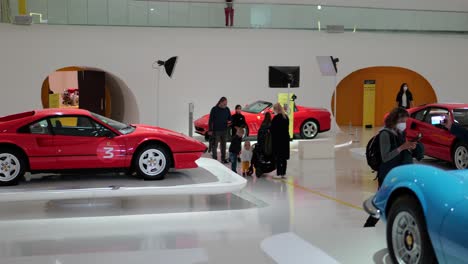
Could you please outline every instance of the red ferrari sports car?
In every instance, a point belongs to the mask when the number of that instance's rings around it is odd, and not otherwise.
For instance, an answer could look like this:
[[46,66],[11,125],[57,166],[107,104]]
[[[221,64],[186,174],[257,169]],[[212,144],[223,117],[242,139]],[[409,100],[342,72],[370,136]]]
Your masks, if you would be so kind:
[[170,168],[183,169],[197,167],[195,162],[203,153],[206,149],[205,145],[189,137],[166,129],[144,125],[127,125],[85,110],[77,109],[48,109],[21,113],[0,118],[0,185],[12,185],[17,184],[27,170],[32,173],[45,172],[57,172],[75,170],[123,170],[131,173],[135,172],[146,180],[162,180]]
[[[318,133],[329,131],[331,126],[331,114],[327,109],[321,108],[312,108],[295,105],[294,112],[294,134],[298,135],[302,138],[307,139],[312,139],[316,137]],[[256,136],[263,120],[265,112],[269,112],[273,115],[272,103],[264,101],[257,101],[248,105],[242,109],[242,113],[245,117],[247,125],[245,136]],[[209,114],[208,114],[198,119],[194,122],[196,133],[207,137]],[[233,110],[231,114],[235,114]]]
[[420,142],[424,143],[426,155],[435,158],[453,163],[459,169],[464,169],[468,168],[468,142],[463,142],[455,138],[445,127],[442,123],[445,117],[448,116],[455,122],[463,126],[468,126],[468,104],[430,104],[410,109],[410,118],[408,118],[406,131],[408,139],[416,138],[419,133],[423,134]]

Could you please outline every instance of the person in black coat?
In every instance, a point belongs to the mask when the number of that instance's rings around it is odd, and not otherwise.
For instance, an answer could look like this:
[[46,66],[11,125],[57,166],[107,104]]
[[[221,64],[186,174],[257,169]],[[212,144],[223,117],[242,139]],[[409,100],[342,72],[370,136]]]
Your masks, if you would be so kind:
[[407,83],[403,83],[400,88],[400,90],[396,97],[397,107],[401,107],[407,109],[412,108],[413,106],[413,96],[411,92],[408,87]]
[[221,162],[228,163],[226,159],[226,146],[227,132],[228,128],[231,123],[231,114],[229,109],[227,106],[228,101],[227,101],[226,97],[221,97],[216,106],[211,109],[209,120],[209,130],[208,134],[213,138],[212,155],[213,159],[217,160],[217,154],[218,142],[221,146]]
[[287,161],[290,157],[290,142],[289,125],[289,121],[288,117],[283,108],[279,103],[276,103],[273,108],[276,114],[273,119],[271,124],[270,131],[272,138],[272,148],[273,156],[276,158],[277,174],[275,178],[285,178],[287,166]]
[[244,128],[244,135],[245,133],[245,129],[247,126],[247,124],[244,115],[243,116],[241,112],[242,108],[241,105],[236,105],[235,110],[235,115],[234,113],[231,117],[232,124],[231,125],[231,137],[235,137],[233,136],[237,134],[237,129],[242,128]]

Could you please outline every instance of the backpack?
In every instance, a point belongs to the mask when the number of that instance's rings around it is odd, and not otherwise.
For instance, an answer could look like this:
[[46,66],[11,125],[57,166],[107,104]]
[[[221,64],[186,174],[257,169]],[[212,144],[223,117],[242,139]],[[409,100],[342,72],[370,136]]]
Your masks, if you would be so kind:
[[366,149],[366,157],[367,163],[373,171],[374,172],[378,171],[382,162],[382,159],[380,149],[380,142],[379,137],[381,132],[378,133],[378,134],[371,138],[367,144]]

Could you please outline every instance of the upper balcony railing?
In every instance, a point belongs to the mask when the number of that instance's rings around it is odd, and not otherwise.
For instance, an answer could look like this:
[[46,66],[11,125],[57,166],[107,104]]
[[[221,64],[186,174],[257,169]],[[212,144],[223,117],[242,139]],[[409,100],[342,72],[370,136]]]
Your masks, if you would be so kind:
[[[300,29],[305,30],[322,30],[328,25],[343,25],[346,31],[405,31],[463,33],[468,32],[468,12],[428,11],[368,8],[282,4],[258,4],[234,3],[234,28]],[[127,26],[171,27],[191,27],[214,28],[225,27],[225,3],[183,2],[165,1],[129,0],[28,0],[26,6],[26,14],[33,15],[33,22],[55,25],[92,25]],[[18,3],[26,0],[9,0],[13,16],[18,14]]]

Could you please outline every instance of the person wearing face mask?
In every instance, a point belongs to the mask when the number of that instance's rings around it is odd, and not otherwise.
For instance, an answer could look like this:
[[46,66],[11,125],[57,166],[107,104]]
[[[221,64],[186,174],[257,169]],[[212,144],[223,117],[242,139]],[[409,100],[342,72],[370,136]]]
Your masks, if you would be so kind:
[[400,90],[396,97],[397,107],[401,107],[407,109],[413,107],[413,96],[411,92],[408,88],[408,85],[405,83],[403,83],[400,88]]
[[[408,141],[405,134],[406,126],[406,122],[409,114],[405,108],[397,107],[391,111],[385,120],[385,127],[380,131],[379,136],[380,153],[382,161],[377,173],[378,186],[379,190],[388,173],[394,168],[399,166],[413,163],[413,157],[420,161],[424,156],[424,147],[420,142]],[[378,221],[378,219],[370,216],[363,227],[373,227]]]
[[209,130],[208,134],[213,138],[213,145],[211,149],[213,159],[217,159],[217,155],[218,143],[220,143],[221,153],[221,163],[226,163],[230,162],[226,158],[226,147],[227,131],[229,126],[231,122],[231,115],[230,110],[227,106],[227,97],[221,97],[217,104],[211,109],[209,120]]

